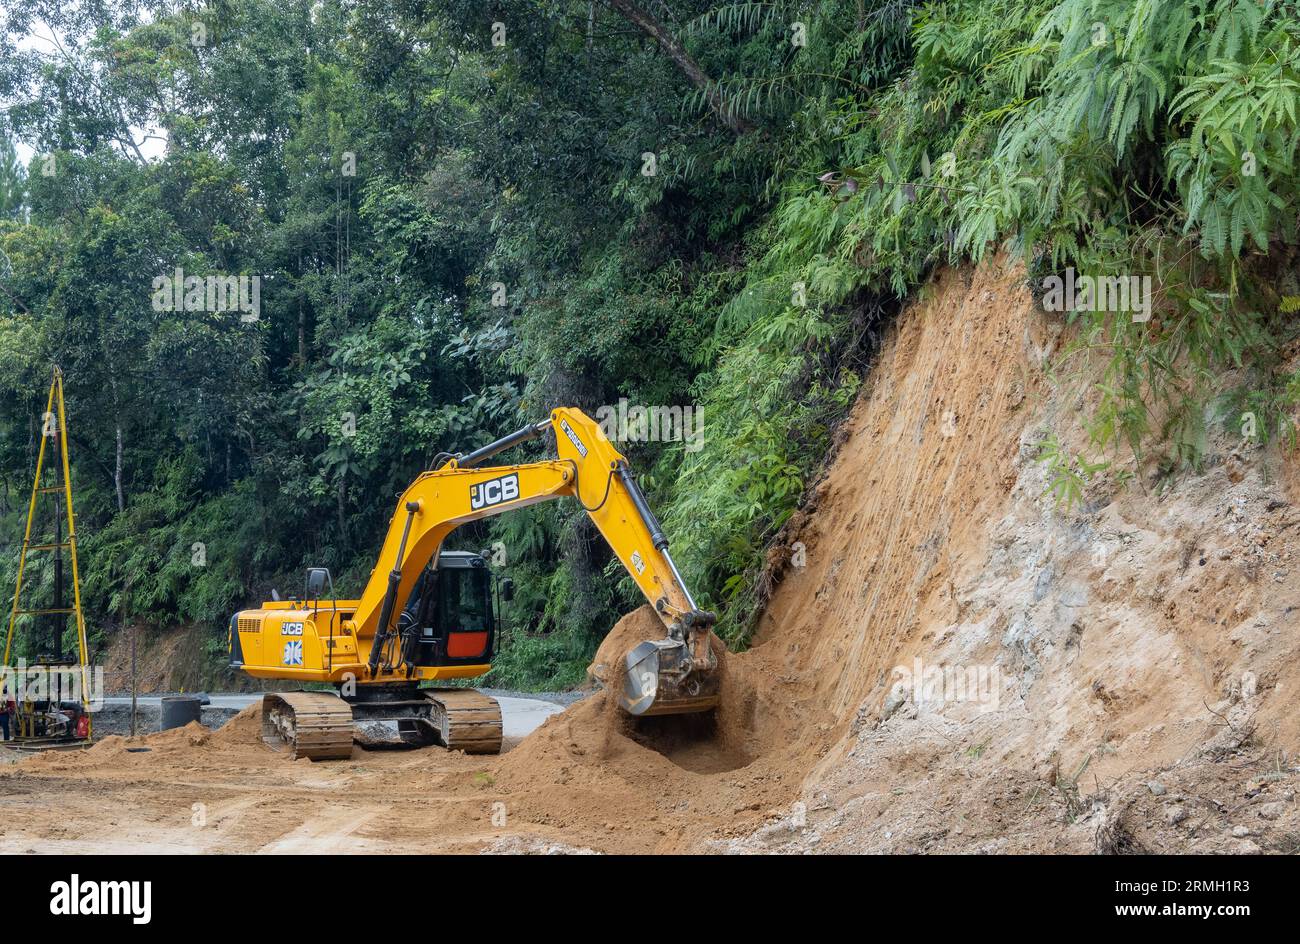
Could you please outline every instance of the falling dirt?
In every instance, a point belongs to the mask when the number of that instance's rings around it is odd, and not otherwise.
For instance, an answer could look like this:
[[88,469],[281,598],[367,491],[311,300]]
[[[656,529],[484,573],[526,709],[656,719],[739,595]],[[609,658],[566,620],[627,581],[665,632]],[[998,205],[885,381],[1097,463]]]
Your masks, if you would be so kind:
[[[1072,509],[1057,506],[1040,452],[1049,434],[1075,452],[1089,449],[1079,423],[1095,400],[1095,370],[1085,367],[1047,379],[1070,336],[1063,324],[1037,309],[1018,267],[943,271],[898,321],[837,439],[836,453],[772,548],[763,585],[772,590],[751,651],[723,657],[724,700],[713,717],[630,719],[599,691],[552,718],[501,756],[354,750],[350,761],[315,765],[265,748],[255,707],[210,736],[196,726],[132,741],[114,737],[79,755],[46,755],[0,769],[0,851],[506,852],[511,853],[649,852],[972,851],[977,852],[1296,851],[1300,846],[1296,757],[1300,735],[1300,587],[1292,573],[1300,562],[1300,477],[1292,456],[1223,435],[1207,440],[1205,470],[1173,481],[1160,478],[1158,456],[1096,475]],[[663,630],[645,607],[621,619],[597,654],[591,673],[609,683],[623,651]]]

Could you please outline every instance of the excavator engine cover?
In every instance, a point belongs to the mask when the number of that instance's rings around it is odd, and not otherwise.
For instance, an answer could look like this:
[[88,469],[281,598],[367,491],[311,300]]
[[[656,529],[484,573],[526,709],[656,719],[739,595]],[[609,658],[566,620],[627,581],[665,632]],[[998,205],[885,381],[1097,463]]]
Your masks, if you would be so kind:
[[693,665],[690,650],[687,643],[671,638],[642,642],[627,654],[625,662],[624,687],[619,702],[622,709],[634,716],[649,716],[703,712],[716,707],[719,701],[719,683],[716,665],[703,670]]

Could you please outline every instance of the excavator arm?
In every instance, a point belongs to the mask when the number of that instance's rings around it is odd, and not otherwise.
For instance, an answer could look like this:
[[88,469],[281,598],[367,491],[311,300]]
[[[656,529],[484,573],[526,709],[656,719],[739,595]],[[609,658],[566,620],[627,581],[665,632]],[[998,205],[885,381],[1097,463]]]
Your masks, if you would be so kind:
[[[372,680],[411,676],[413,650],[397,629],[395,617],[426,566],[435,559],[446,537],[461,524],[569,495],[579,502],[663,622],[665,638],[644,643],[628,655],[619,696],[622,708],[635,715],[703,711],[717,704],[717,661],[710,644],[714,615],[698,608],[669,552],[667,539],[624,459],[594,421],[576,408],[557,408],[546,421],[530,425],[469,454],[447,457],[438,467],[419,476],[402,495],[384,541],[379,560],[347,626],[366,658],[365,677]],[[548,428],[556,433],[557,459],[517,465],[483,466],[493,456],[543,435]]]

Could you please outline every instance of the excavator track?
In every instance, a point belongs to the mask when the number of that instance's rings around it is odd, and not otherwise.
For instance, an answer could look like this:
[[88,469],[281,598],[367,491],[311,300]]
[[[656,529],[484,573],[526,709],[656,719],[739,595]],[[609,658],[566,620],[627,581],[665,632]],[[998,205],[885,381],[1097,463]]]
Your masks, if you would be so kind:
[[476,690],[475,689],[427,689],[421,691],[430,704],[430,721],[444,747],[472,754],[495,754],[500,752],[503,733],[501,710],[496,700]]
[[262,740],[276,751],[288,748],[294,758],[306,757],[314,761],[350,758],[352,752],[353,732],[352,708],[338,695],[315,692],[265,694],[262,706]]

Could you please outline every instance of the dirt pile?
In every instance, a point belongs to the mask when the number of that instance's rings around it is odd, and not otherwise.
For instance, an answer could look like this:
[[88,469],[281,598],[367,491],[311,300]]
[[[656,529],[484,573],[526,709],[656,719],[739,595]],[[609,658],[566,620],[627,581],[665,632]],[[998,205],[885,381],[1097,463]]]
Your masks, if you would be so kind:
[[622,674],[625,656],[641,642],[662,638],[665,634],[663,624],[652,608],[648,605],[639,608],[621,618],[609,631],[598,648],[587,670],[588,678],[599,687],[615,690],[622,684]]
[[[670,760],[674,765],[701,774],[743,767],[764,750],[762,733],[754,722],[753,707],[760,690],[770,689],[765,679],[752,679],[715,636],[711,641],[721,680],[721,705],[708,715],[634,719],[617,710],[613,694],[621,690],[626,655],[642,642],[664,638],[664,625],[648,604],[624,616],[607,634],[588,668],[588,677],[611,696],[593,699],[590,711],[598,712],[602,722],[591,729],[606,745],[611,737],[626,738]],[[511,763],[526,764],[534,745],[526,741]]]
[[226,746],[246,746],[255,745],[261,742],[261,702],[254,702],[243,709],[212,734],[212,742],[217,745]]
[[[535,823],[563,829],[567,834],[595,826],[598,846],[604,850],[643,848],[647,837],[659,852],[689,848],[706,836],[758,822],[791,794],[799,779],[799,768],[762,763],[766,732],[756,722],[754,707],[760,696],[746,670],[735,667],[736,658],[719,651],[724,680],[724,702],[712,715],[630,718],[619,710],[612,695],[602,690],[553,717],[497,763],[497,785],[509,793],[517,814]],[[593,662],[591,673],[617,683],[622,656],[640,641],[664,636],[662,623],[648,605],[627,615],[612,629]]]
[[114,735],[99,740],[86,752],[89,756],[100,760],[113,758],[142,749],[150,751],[165,751],[182,750],[207,744],[213,733],[210,729],[195,721],[180,727],[133,738]]

